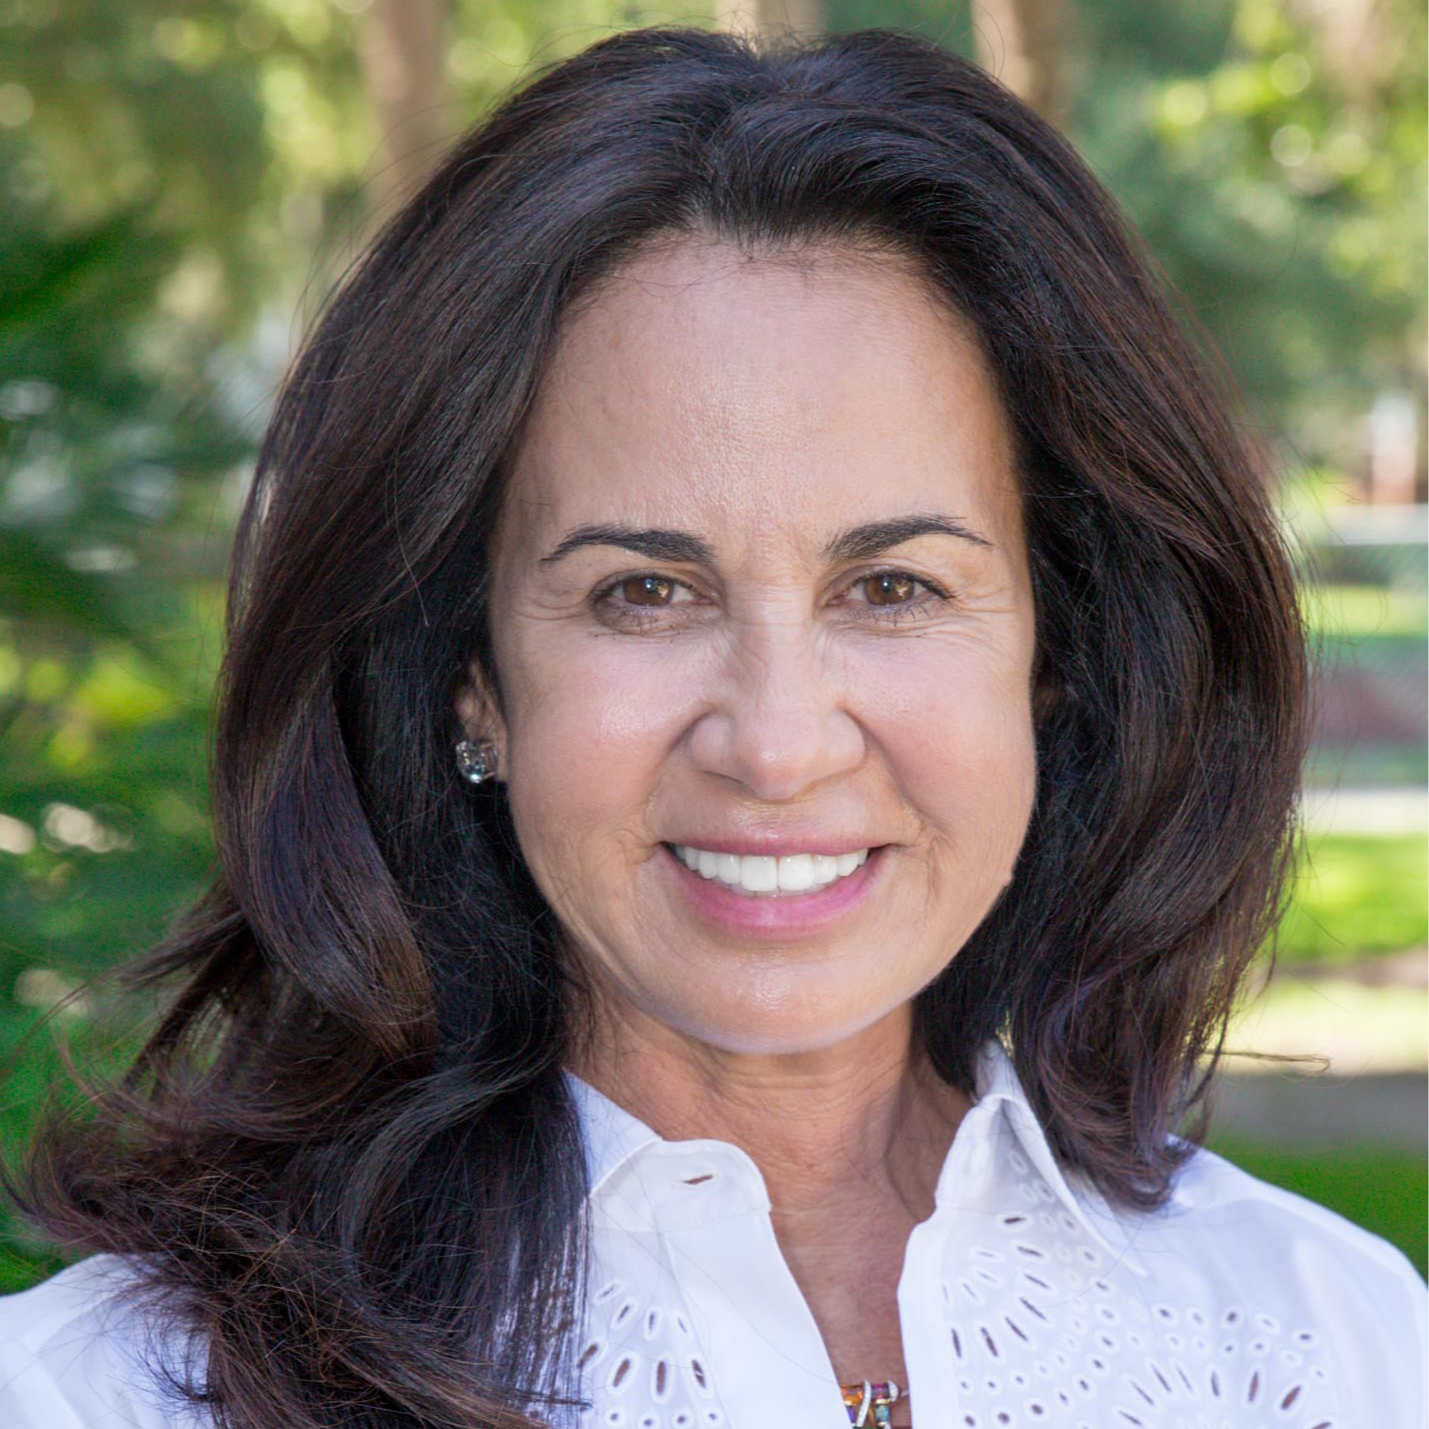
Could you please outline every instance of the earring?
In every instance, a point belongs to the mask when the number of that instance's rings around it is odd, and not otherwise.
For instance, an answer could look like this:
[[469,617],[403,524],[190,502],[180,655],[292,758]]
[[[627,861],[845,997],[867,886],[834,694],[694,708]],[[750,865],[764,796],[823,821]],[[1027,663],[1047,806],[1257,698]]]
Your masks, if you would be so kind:
[[497,753],[495,746],[484,741],[477,745],[464,739],[454,745],[460,774],[472,784],[479,784],[496,775]]

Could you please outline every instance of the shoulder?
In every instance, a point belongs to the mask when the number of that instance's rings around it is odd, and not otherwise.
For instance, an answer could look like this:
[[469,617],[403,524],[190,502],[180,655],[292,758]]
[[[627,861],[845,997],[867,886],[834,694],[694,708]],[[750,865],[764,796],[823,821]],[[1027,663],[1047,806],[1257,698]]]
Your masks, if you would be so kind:
[[164,1367],[182,1373],[184,1365],[174,1359],[176,1341],[151,1326],[132,1293],[138,1281],[133,1265],[122,1257],[98,1254],[71,1266],[29,1289],[0,1297],[0,1423],[8,1429],[199,1429],[205,1422],[183,1403],[165,1381]]
[[1260,1179],[1205,1148],[1198,1148],[1183,1167],[1175,1184],[1167,1216],[1172,1223],[1182,1217],[1197,1229],[1214,1230],[1216,1238],[1248,1243],[1260,1248],[1254,1263],[1293,1274],[1294,1266],[1282,1264],[1286,1257],[1328,1255],[1347,1274],[1384,1281],[1421,1298],[1427,1287],[1405,1255],[1388,1241],[1312,1200]]
[[1429,1355],[1429,1287],[1402,1252],[1382,1238],[1302,1196],[1263,1181],[1208,1150],[1197,1149],[1182,1168],[1167,1206],[1146,1221],[1136,1249],[1153,1275],[1181,1285],[1192,1284],[1223,1336],[1256,1335],[1275,1353],[1311,1353],[1346,1390],[1349,1404],[1383,1406],[1376,1423],[1423,1423],[1426,1400],[1425,1365]]

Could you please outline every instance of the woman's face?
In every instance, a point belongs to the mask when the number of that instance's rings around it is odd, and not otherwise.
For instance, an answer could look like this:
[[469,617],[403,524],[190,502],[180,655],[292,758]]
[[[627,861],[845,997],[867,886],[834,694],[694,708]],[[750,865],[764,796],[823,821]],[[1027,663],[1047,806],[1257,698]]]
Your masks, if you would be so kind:
[[[820,248],[795,259],[749,259],[726,245],[685,243],[636,258],[568,321],[525,433],[494,545],[490,619],[506,707],[502,723],[465,693],[458,708],[472,736],[495,738],[523,856],[605,1006],[630,1025],[663,1029],[731,1053],[815,1051],[861,1032],[903,1006],[950,961],[1008,883],[1034,800],[1033,608],[1008,423],[973,335],[897,261]],[[671,846],[706,850],[705,875],[687,867]]]

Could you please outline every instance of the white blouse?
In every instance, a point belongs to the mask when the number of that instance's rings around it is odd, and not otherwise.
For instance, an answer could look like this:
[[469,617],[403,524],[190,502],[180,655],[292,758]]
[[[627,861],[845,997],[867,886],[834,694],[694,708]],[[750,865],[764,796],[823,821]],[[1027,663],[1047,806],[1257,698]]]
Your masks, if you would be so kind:
[[[976,1104],[959,1125],[939,1179],[934,1213],[910,1234],[897,1295],[914,1425],[935,1429],[1425,1429],[1428,1340],[1425,1283],[1395,1248],[1319,1206],[1250,1177],[1209,1152],[1198,1151],[1179,1175],[1171,1203],[1154,1215],[1115,1211],[1087,1184],[1060,1171],[1004,1051],[991,1043],[980,1057]],[[573,1075],[592,1181],[589,1310],[579,1358],[589,1408],[564,1421],[577,1429],[833,1429],[849,1421],[819,1330],[777,1245],[762,1177],[745,1151],[719,1140],[668,1141]],[[0,1427],[16,1429],[204,1429],[206,1417],[168,1402],[147,1364],[173,1349],[147,1343],[141,1317],[108,1298],[126,1272],[121,1258],[95,1255],[27,1291],[0,1299]]]

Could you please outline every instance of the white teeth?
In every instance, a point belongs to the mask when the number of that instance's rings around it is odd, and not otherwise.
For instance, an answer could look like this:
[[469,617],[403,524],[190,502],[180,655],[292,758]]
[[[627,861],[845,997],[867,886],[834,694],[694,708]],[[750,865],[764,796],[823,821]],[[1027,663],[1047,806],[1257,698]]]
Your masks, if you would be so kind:
[[778,888],[778,859],[767,856],[741,856],[739,878],[733,886],[740,887],[752,892],[772,892]]
[[741,892],[758,895],[801,892],[821,887],[851,873],[868,858],[869,849],[832,856],[817,854],[799,854],[783,856],[740,856],[675,845],[675,852],[682,862],[705,878],[716,880]]
[[813,856],[806,854],[783,856],[778,859],[778,885],[781,891],[804,891],[813,885]]

